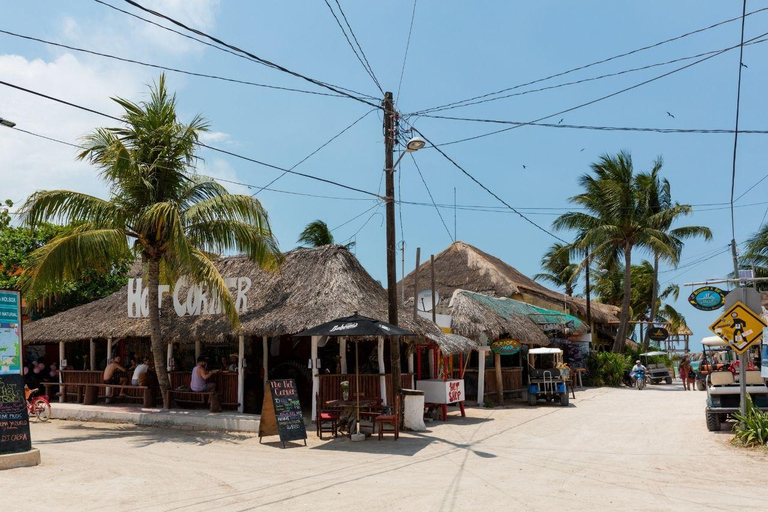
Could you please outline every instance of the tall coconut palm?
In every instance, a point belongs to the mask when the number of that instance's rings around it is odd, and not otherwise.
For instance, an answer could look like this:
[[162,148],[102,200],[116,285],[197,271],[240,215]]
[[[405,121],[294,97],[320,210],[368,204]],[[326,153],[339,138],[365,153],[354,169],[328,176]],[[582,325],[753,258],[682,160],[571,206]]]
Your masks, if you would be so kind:
[[623,257],[624,262],[624,285],[619,325],[613,348],[617,353],[624,349],[630,319],[632,251],[638,246],[660,253],[670,252],[677,241],[655,226],[663,224],[659,217],[667,216],[667,211],[649,215],[643,210],[643,199],[633,167],[631,155],[623,151],[614,156],[604,155],[591,166],[593,174],[582,175],[578,181],[584,192],[570,198],[571,202],[584,208],[586,212],[569,212],[556,219],[553,225],[557,229],[575,230],[577,234],[574,245],[585,249],[589,248],[596,257],[605,261],[616,261]]
[[[299,236],[298,243],[305,244],[310,247],[321,247],[321,246],[334,244],[334,238],[327,224],[323,221],[318,219],[308,224]],[[349,249],[354,246],[355,242],[351,242],[343,246]]]
[[534,275],[535,280],[548,282],[556,286],[564,288],[565,294],[569,297],[573,295],[574,287],[578,279],[581,269],[579,264],[571,262],[570,255],[571,246],[561,243],[555,242],[542,257],[541,264],[542,268],[545,272]]
[[[688,226],[672,228],[673,224],[681,218],[694,212],[691,206],[678,204],[672,200],[670,182],[660,176],[663,160],[658,156],[650,173],[640,173],[637,178],[642,195],[641,206],[647,215],[651,216],[664,212],[666,215],[654,217],[659,224],[654,227],[659,230],[664,232],[676,242],[669,248],[673,250],[662,252],[652,251],[654,257],[653,266],[653,287],[650,299],[650,312],[648,317],[649,321],[656,321],[657,317],[659,292],[658,285],[659,265],[661,261],[676,267],[679,263],[685,240],[698,237],[711,241],[712,235],[710,229],[702,226]],[[644,341],[644,349],[648,347],[650,339],[647,332]]]
[[207,129],[206,123],[199,115],[186,125],[177,118],[175,97],[167,91],[163,75],[151,88],[149,101],[136,103],[123,99],[114,99],[124,110],[122,127],[101,128],[84,137],[85,149],[77,158],[87,160],[100,169],[100,178],[109,185],[109,200],[67,190],[39,191],[29,197],[22,209],[24,221],[31,226],[48,221],[74,225],[33,253],[23,288],[28,297],[44,296],[84,268],[105,268],[131,248],[141,259],[148,284],[148,297],[152,352],[165,407],[169,382],[166,367],[166,348],[162,336],[158,303],[158,287],[162,279],[171,283],[176,276],[185,276],[205,289],[219,303],[234,329],[238,327],[238,314],[223,278],[211,260],[211,254],[233,250],[244,253],[264,268],[276,268],[282,258],[262,205],[250,196],[229,194],[218,182],[194,174],[196,143],[201,132]]

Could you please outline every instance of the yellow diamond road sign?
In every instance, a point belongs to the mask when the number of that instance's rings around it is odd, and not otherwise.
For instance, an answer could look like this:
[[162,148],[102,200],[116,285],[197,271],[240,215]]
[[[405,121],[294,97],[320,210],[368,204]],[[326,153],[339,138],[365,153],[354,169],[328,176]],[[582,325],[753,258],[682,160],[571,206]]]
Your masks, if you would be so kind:
[[733,306],[726,311],[717,321],[710,326],[710,330],[733,348],[735,352],[740,354],[744,352],[752,345],[760,341],[766,324],[758,315],[741,302],[736,302]]

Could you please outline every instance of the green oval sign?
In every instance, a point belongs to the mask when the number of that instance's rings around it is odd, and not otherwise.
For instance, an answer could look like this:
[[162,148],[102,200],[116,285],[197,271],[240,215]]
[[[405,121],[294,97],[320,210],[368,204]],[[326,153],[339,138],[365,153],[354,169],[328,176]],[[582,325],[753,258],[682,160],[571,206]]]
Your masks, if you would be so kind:
[[705,311],[710,311],[718,309],[724,305],[725,297],[726,293],[719,288],[712,286],[706,286],[697,289],[692,292],[688,299],[690,304],[697,309]]

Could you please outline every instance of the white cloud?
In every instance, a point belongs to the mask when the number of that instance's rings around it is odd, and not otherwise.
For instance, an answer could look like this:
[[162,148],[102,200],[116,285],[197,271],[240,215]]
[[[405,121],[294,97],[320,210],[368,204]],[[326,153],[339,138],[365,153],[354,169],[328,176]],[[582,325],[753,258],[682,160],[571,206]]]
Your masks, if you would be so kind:
[[231,193],[249,195],[253,194],[256,190],[248,187],[229,182],[239,182],[243,181],[237,175],[233,167],[227,161],[217,158],[209,160],[200,161],[197,170],[198,174],[221,180],[227,180],[219,182]]
[[231,137],[228,133],[217,131],[208,131],[206,132],[200,132],[200,139],[202,143],[209,144],[218,144],[227,143],[231,141]]

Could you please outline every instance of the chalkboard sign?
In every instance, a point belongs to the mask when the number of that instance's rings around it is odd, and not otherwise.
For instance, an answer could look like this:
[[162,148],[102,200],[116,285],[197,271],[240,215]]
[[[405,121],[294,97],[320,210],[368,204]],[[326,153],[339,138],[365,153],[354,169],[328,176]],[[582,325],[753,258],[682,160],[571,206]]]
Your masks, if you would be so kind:
[[281,379],[279,380],[270,380],[264,399],[259,429],[259,437],[274,435],[279,435],[284,448],[287,441],[303,440],[306,446],[307,434],[294,379]]
[[28,416],[24,394],[24,383],[21,375],[0,375],[0,454],[26,452],[31,450],[31,441]]

